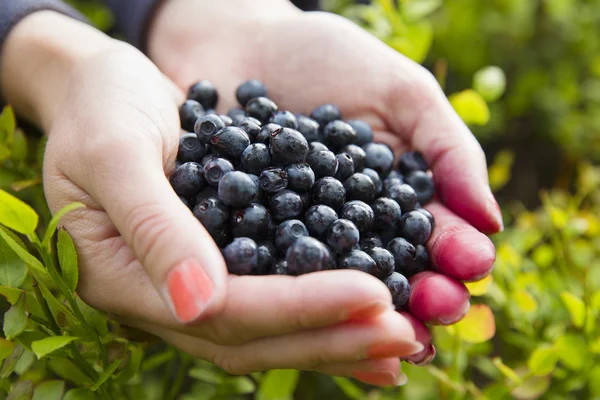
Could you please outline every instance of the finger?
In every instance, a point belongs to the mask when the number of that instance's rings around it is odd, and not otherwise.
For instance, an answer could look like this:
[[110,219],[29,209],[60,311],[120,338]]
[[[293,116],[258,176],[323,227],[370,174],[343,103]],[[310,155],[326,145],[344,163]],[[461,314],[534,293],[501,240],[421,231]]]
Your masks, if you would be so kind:
[[314,371],[334,376],[347,377],[353,377],[365,383],[378,386],[401,386],[407,382],[407,378],[405,374],[401,372],[400,359],[391,357],[393,358],[388,358],[372,360],[365,360],[356,362],[340,364],[329,364],[315,368]]
[[437,271],[462,281],[478,281],[490,273],[496,257],[495,248],[491,240],[486,236],[475,229],[466,221],[458,216],[437,201],[425,207],[435,216],[435,228],[427,244],[433,264]]
[[435,348],[431,342],[432,338],[431,333],[425,324],[408,312],[401,312],[402,315],[410,322],[415,332],[416,340],[424,345],[424,349],[420,352],[409,356],[405,359],[412,364],[419,365],[424,365],[430,363],[433,359],[435,355]]
[[418,319],[429,324],[439,324],[446,325],[455,323],[462,319],[467,312],[470,306],[469,301],[469,292],[463,284],[447,276],[428,271],[417,274],[410,279],[411,287],[411,292],[409,300],[409,311]]

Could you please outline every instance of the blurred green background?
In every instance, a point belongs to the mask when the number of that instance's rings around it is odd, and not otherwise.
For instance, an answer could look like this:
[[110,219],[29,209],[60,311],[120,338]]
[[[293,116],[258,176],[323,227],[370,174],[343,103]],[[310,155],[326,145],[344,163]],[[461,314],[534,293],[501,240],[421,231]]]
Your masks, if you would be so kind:
[[[470,285],[474,305],[465,320],[455,326],[433,328],[438,357],[427,367],[402,366],[410,381],[405,388],[378,389],[347,379],[293,371],[275,371],[243,377],[232,377],[215,367],[126,330],[115,330],[102,339],[116,348],[114,356],[126,360],[107,376],[119,397],[137,399],[372,399],[436,400],[441,399],[600,399],[600,168],[596,166],[600,158],[600,0],[377,0],[368,6],[348,0],[322,0],[324,9],[350,18],[400,52],[429,68],[435,75],[461,117],[467,122],[482,144],[488,158],[491,186],[500,199],[507,230],[493,238],[499,252],[492,277]],[[61,399],[65,388],[92,386],[74,376],[63,357],[62,362],[37,361],[24,342],[21,347],[0,337],[1,378],[0,398],[22,399],[13,393],[30,384],[37,399]],[[39,183],[40,157],[32,150],[35,141],[18,130],[0,146],[0,187],[28,201],[46,221],[47,215]],[[111,16],[97,1],[72,1],[100,27],[110,32]],[[92,399],[96,396],[88,389],[70,393],[68,399]],[[7,111],[0,120],[6,132],[13,131]],[[53,385],[53,397],[39,397]]]

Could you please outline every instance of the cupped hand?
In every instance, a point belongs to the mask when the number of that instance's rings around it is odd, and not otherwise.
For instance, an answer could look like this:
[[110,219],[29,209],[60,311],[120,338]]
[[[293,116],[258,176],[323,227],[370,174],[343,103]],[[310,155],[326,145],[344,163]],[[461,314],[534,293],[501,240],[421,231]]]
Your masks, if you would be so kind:
[[438,199],[426,207],[436,217],[436,228],[427,244],[435,271],[419,274],[411,279],[410,315],[405,314],[426,348],[409,359],[416,363],[431,361],[435,352],[429,333],[423,324],[452,324],[461,319],[469,309],[469,293],[461,281],[479,280],[490,272],[495,258],[495,249],[485,233],[495,233],[503,228],[500,211],[488,184],[485,156],[477,141],[453,110],[433,76],[423,68],[407,59],[347,20],[328,13],[302,13],[284,1],[268,0],[261,5],[236,2],[236,13],[223,12],[219,5],[201,0],[169,0],[161,10],[150,32],[148,53],[161,69],[183,90],[199,79],[209,79],[219,88],[220,98],[218,109],[221,113],[236,105],[234,88],[246,79],[260,79],[266,84],[269,96],[283,109],[307,114],[319,104],[332,103],[338,105],[345,119],[361,119],[370,123],[376,133],[376,138],[391,145],[396,152],[412,148],[422,152],[433,170]]

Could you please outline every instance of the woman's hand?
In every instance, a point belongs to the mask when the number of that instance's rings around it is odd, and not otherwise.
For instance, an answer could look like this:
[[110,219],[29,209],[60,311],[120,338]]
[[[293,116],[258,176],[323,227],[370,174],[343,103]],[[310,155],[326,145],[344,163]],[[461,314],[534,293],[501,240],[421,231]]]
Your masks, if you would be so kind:
[[389,291],[379,280],[356,271],[331,271],[297,277],[229,277],[220,252],[204,228],[171,189],[167,177],[174,167],[180,131],[177,109],[184,97],[141,52],[112,40],[86,26],[51,12],[39,12],[24,19],[12,32],[2,54],[2,87],[7,100],[46,131],[49,136],[44,162],[44,189],[52,212],[76,200],[88,207],[71,213],[62,221],[77,245],[81,272],[77,292],[90,304],[111,313],[123,323],[151,332],[196,356],[212,361],[231,373],[244,373],[277,368],[296,368],[338,375],[353,375],[374,384],[388,385],[405,382],[398,360],[423,350],[408,319],[393,311]]

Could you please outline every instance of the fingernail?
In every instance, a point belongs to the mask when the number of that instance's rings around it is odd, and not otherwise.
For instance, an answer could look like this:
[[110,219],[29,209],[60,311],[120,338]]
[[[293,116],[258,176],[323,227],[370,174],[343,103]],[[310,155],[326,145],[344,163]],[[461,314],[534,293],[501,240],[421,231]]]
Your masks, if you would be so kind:
[[194,260],[186,260],[174,268],[167,276],[167,289],[173,313],[180,322],[187,323],[196,319],[206,307],[212,297],[214,286],[209,277],[201,266]]
[[371,346],[368,350],[367,355],[370,359],[376,358],[405,357],[417,353],[423,350],[424,346],[420,342],[414,341],[406,341],[404,342],[400,342],[385,344],[380,344]]
[[350,321],[355,320],[362,320],[370,318],[379,314],[388,308],[388,305],[378,302],[380,303],[374,303],[370,305],[361,307],[348,313],[346,319],[346,320]]
[[395,386],[403,386],[407,384],[408,383],[408,379],[407,375],[402,372],[400,372],[395,384]]
[[[352,373],[353,377],[367,383],[374,385],[382,386],[386,386],[397,385],[398,380],[394,374],[390,371],[372,372],[368,372],[361,371]],[[399,374],[404,375],[403,372]]]
[[418,366],[423,366],[428,364],[432,362],[435,357],[436,353],[436,349],[434,345],[430,344],[427,350],[427,351],[422,352],[424,353],[418,357],[409,357],[407,360],[408,363]]
[[497,201],[490,188],[488,190],[488,208],[489,214],[495,221],[498,227],[498,232],[502,232],[504,230],[504,226],[503,222],[502,213]]

